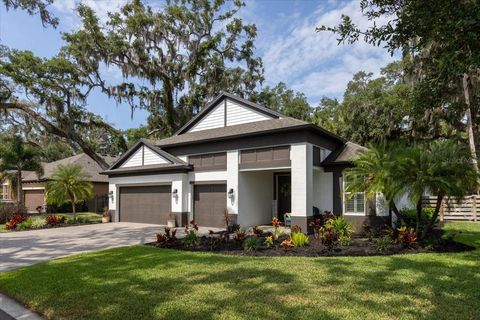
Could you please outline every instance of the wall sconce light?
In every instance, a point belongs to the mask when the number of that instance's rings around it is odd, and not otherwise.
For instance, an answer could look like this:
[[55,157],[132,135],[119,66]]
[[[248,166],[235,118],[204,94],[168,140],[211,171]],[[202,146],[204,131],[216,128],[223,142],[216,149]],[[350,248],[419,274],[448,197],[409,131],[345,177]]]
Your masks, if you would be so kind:
[[173,189],[172,194],[174,198],[178,198],[178,189]]
[[229,199],[232,199],[234,196],[234,191],[232,187],[230,190],[229,188],[228,194],[229,195],[227,195]]
[[114,192],[113,191],[109,191],[108,196],[112,201],[113,203],[114,199]]

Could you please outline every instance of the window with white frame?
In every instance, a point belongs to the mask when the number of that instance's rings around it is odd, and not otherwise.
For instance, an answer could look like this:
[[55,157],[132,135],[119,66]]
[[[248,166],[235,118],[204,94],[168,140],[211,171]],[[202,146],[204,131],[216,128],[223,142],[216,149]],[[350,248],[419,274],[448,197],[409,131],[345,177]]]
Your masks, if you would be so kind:
[[343,210],[344,214],[349,215],[365,215],[365,193],[361,192],[353,193],[345,191],[347,184],[348,186],[348,180],[347,182],[344,175],[343,178],[343,202],[344,206]]

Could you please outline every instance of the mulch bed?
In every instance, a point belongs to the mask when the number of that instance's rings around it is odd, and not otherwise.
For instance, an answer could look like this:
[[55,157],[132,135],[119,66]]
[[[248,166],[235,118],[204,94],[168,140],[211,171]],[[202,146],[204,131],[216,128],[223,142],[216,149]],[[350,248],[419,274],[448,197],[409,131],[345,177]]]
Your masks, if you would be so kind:
[[444,252],[461,252],[474,250],[475,248],[455,241],[451,239],[446,239],[442,238],[442,232],[437,231],[432,236],[429,241],[422,243],[418,243],[410,248],[406,248],[399,244],[393,244],[390,250],[382,252],[378,252],[375,247],[374,242],[366,238],[358,237],[353,237],[351,245],[337,245],[331,250],[321,244],[321,242],[312,235],[310,235],[310,243],[303,247],[296,247],[290,250],[286,251],[280,246],[281,241],[288,236],[283,236],[276,242],[274,246],[269,248],[263,245],[267,234],[259,236],[261,246],[256,251],[245,251],[243,247],[243,241],[237,241],[232,239],[218,243],[214,246],[211,246],[210,236],[199,237],[200,243],[198,247],[188,247],[184,245],[181,238],[173,243],[159,243],[155,242],[146,244],[156,247],[197,252],[210,252],[228,255],[249,256],[305,256],[309,257],[328,256],[371,256],[401,254],[423,253]]

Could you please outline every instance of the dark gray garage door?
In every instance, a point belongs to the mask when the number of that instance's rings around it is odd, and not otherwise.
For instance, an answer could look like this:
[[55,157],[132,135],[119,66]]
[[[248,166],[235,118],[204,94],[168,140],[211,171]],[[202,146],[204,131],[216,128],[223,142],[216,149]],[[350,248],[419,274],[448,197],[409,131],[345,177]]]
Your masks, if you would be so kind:
[[123,187],[121,187],[119,191],[120,195],[119,199],[120,203],[120,221],[125,222],[150,223],[153,224],[166,224],[168,216],[171,210],[171,185],[164,185],[162,186]]
[[224,211],[226,208],[226,184],[212,184],[210,185],[194,185],[194,217],[195,221],[199,226],[214,227],[225,227],[224,215]]

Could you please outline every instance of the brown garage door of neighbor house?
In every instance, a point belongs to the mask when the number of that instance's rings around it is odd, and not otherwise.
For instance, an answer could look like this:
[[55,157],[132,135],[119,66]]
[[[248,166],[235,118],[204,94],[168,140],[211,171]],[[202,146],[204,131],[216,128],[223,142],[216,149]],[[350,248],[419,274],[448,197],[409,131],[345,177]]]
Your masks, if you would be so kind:
[[124,187],[120,187],[119,192],[119,198],[120,206],[119,217],[121,222],[149,223],[154,224],[166,224],[168,216],[171,211],[171,185],[163,185],[161,186]]
[[218,227],[220,228],[225,227],[224,211],[226,207],[226,184],[209,184],[207,185],[194,185],[194,217],[195,221],[199,226],[214,227]]
[[44,190],[42,189],[36,189],[34,190],[24,190],[23,189],[25,206],[27,210],[27,212],[37,212],[37,208],[44,205]]

